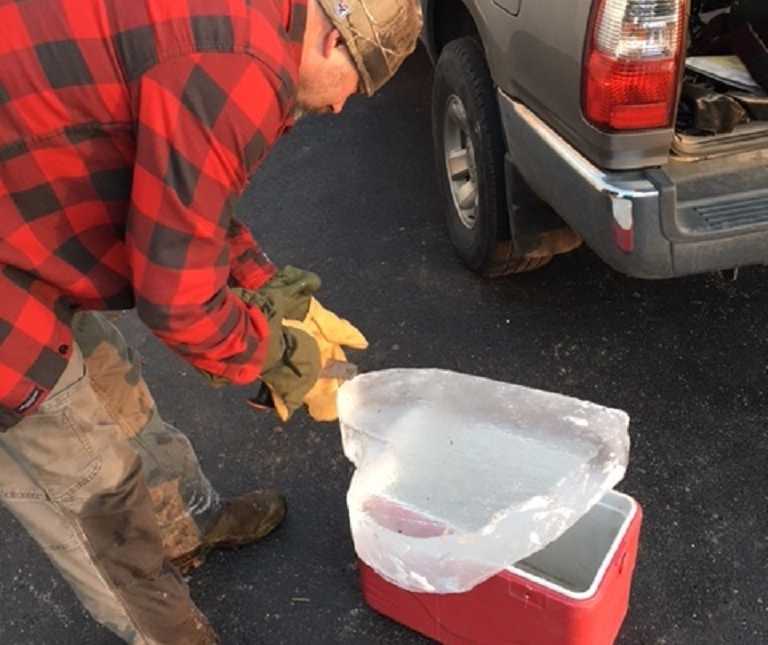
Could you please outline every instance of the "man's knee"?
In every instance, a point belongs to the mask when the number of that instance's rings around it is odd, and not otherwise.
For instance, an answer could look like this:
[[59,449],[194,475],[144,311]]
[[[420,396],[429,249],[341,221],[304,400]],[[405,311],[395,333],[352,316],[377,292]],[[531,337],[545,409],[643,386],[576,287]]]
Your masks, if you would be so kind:
[[141,433],[151,420],[155,409],[155,403],[142,376],[141,367],[141,360],[137,353],[129,347],[120,331],[102,314],[94,312],[84,312],[76,315],[72,325],[76,340],[83,354],[93,387],[114,419],[120,426],[125,436],[129,438]]

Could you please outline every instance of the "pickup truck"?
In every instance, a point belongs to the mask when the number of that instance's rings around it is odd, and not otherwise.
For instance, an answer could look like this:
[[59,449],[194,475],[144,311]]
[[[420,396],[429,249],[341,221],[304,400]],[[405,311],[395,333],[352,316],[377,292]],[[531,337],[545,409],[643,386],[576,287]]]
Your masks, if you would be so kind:
[[679,105],[693,25],[701,26],[711,12],[728,12],[729,0],[422,0],[425,22],[423,40],[435,65],[433,85],[433,134],[439,177],[445,197],[448,228],[453,246],[469,268],[488,277],[537,269],[583,242],[619,272],[642,278],[666,278],[768,263],[768,122],[750,121],[722,134],[702,133],[680,125]]

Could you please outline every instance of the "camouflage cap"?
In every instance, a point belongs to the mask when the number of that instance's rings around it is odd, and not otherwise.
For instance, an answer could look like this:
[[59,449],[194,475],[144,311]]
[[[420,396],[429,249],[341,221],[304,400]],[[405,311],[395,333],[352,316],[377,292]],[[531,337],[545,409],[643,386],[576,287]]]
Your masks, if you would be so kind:
[[415,50],[423,22],[420,0],[318,0],[328,17],[341,34],[359,71],[362,88],[370,97],[392,78],[406,58]]

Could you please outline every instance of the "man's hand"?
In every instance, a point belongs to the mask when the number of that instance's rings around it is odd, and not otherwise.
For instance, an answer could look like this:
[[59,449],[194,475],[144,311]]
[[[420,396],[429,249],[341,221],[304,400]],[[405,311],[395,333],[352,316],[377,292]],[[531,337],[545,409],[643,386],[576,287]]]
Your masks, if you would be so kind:
[[343,379],[322,375],[323,368],[334,362],[346,362],[345,347],[360,350],[368,348],[368,342],[360,331],[350,323],[323,307],[313,296],[322,283],[316,274],[288,266],[279,271],[271,281],[258,290],[232,289],[246,304],[260,309],[269,323],[270,332],[266,357],[261,377],[262,390],[251,403],[255,406],[273,409],[283,421],[287,421],[299,407],[306,405],[311,416],[317,421],[333,421],[337,419],[336,395]]
[[[301,331],[313,337],[319,349],[321,367],[325,368],[334,362],[346,362],[346,355],[343,347],[358,350],[368,349],[368,342],[361,332],[348,321],[341,318],[321,305],[316,299],[312,298],[306,318],[300,322],[287,320],[286,325],[296,331]],[[325,378],[321,376],[307,394],[303,401],[307,406],[309,414],[317,421],[335,421],[338,417],[336,398],[337,392],[343,381],[338,378]]]
[[[288,420],[294,411],[303,404],[307,406],[308,413],[317,421],[328,422],[338,419],[336,399],[338,390],[345,379],[324,373],[325,369],[336,364],[346,364],[346,355],[343,348],[362,350],[368,348],[368,342],[355,326],[323,307],[316,299],[312,298],[307,315],[303,321],[286,320],[283,328],[286,333],[295,334],[299,341],[308,343],[303,351],[308,352],[310,346],[314,345],[318,352],[317,364],[304,362],[304,367],[297,365],[297,370],[276,369],[273,376],[272,372],[265,372],[263,379],[268,390],[250,402],[256,407],[274,409],[282,420]],[[301,373],[302,378],[297,378],[297,373]],[[315,372],[316,364],[319,369]]]
[[281,329],[272,331],[267,361],[261,379],[270,392],[271,404],[277,414],[283,421],[287,421],[304,402],[305,397],[316,385],[321,368],[321,358],[317,342],[311,335],[302,330],[281,326]]
[[271,281],[258,290],[254,291],[235,289],[235,293],[249,306],[259,308],[269,323],[270,332],[267,353],[261,377],[270,394],[268,402],[283,421],[287,421],[301,405],[306,394],[314,387],[321,369],[320,353],[316,341],[308,334],[301,330],[287,328],[284,322],[303,320],[308,314],[312,295],[321,287],[321,280],[316,274],[288,266],[280,270]]
[[321,281],[318,275],[290,266],[282,268],[267,284],[255,291],[239,288],[232,289],[234,293],[249,306],[259,308],[270,323],[274,320],[281,322],[285,319],[292,320],[302,320],[306,317],[312,295],[320,289]]
[[[321,281],[318,275],[288,265],[282,269],[267,283],[256,291],[237,287],[230,290],[248,306],[260,310],[268,322],[270,333],[267,341],[268,345],[266,357],[261,374],[276,368],[287,352],[298,352],[300,357],[308,357],[308,350],[294,349],[307,344],[307,339],[295,338],[295,334],[291,334],[286,339],[283,320],[301,320],[306,317],[312,295],[321,287]],[[222,387],[230,384],[230,380],[200,370],[213,387]],[[279,379],[286,385],[285,379]]]

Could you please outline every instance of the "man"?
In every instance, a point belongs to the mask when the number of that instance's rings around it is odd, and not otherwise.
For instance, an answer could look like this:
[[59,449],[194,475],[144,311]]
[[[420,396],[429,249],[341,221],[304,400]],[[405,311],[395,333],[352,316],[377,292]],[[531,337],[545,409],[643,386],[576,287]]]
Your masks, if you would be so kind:
[[201,645],[218,642],[215,632],[193,604],[178,569],[191,570],[216,546],[237,546],[258,540],[277,526],[285,513],[284,499],[275,491],[258,491],[222,502],[201,471],[188,439],[162,422],[142,377],[139,360],[100,311],[134,308],[152,331],[215,384],[265,384],[269,395],[260,397],[286,418],[304,403],[319,418],[332,418],[331,388],[320,379],[324,359],[339,355],[341,342],[328,330],[339,329],[352,345],[365,345],[356,332],[310,298],[320,284],[315,276],[294,269],[276,270],[232,212],[249,176],[295,116],[307,112],[340,112],[351,94],[379,90],[414,48],[422,20],[417,0],[30,0],[0,5],[0,201],[0,498],[43,548],[94,618],[130,643]]

